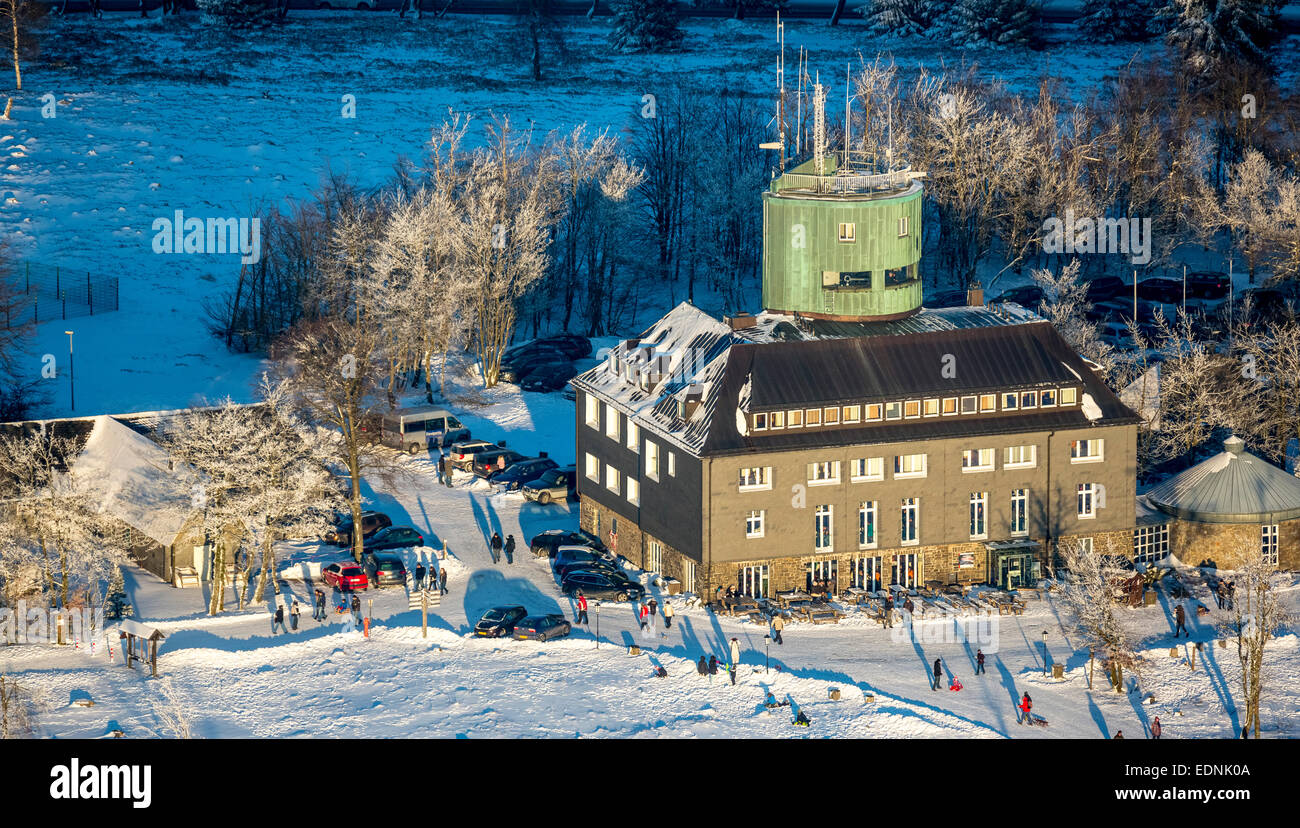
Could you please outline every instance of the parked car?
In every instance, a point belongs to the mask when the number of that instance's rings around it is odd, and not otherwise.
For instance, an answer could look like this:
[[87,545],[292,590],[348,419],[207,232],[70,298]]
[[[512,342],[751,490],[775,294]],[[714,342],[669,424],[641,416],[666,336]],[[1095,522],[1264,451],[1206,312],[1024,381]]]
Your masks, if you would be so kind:
[[525,352],[509,357],[503,357],[500,366],[499,377],[502,381],[516,383],[529,376],[532,372],[545,367],[551,367],[563,365],[572,365],[571,360],[559,349],[544,348]]
[[1138,283],[1137,290],[1138,297],[1152,301],[1170,304],[1181,304],[1183,297],[1183,288],[1181,280],[1176,280],[1157,277],[1147,279]]
[[1127,323],[1123,321],[1112,321],[1103,322],[1099,327],[1099,339],[1117,348],[1126,349],[1132,349],[1137,346],[1133,339]]
[[586,597],[604,600],[627,601],[641,600],[645,593],[644,588],[638,583],[630,581],[620,580],[606,573],[585,571],[579,571],[571,574],[562,581],[562,591],[568,596],[573,597],[580,589]]
[[554,559],[559,548],[563,546],[581,546],[597,550],[608,555],[608,550],[604,543],[596,536],[583,530],[572,531],[557,529],[546,530],[532,538],[530,542],[530,548],[533,554],[539,557],[544,554],[550,558]]
[[572,628],[570,622],[561,614],[549,614],[538,616],[528,616],[518,621],[513,630],[513,637],[517,640],[535,640],[544,641],[569,635]]
[[550,469],[522,486],[521,490],[525,498],[546,505],[554,501],[576,498],[576,465]]
[[498,449],[484,451],[474,455],[469,470],[478,477],[490,479],[510,466],[522,460],[528,459],[525,455],[509,449],[497,448]]
[[383,444],[394,448],[403,449],[413,454],[428,450],[431,445],[447,445],[472,438],[470,432],[451,412],[437,406],[422,406],[411,408],[399,408],[383,416],[381,438]]
[[614,559],[608,551],[602,551],[579,545],[561,546],[552,561],[552,568],[558,577],[562,578],[567,570],[595,563],[601,563],[613,567]]
[[585,573],[596,573],[607,576],[616,581],[627,583],[634,583],[633,579],[615,563],[604,561],[587,561],[585,562],[574,562],[558,568],[556,572],[558,581],[562,584],[568,579],[575,575]]
[[560,333],[512,346],[503,352],[503,357],[510,357],[534,351],[547,350],[556,350],[562,353],[570,359],[580,359],[590,356],[592,352],[592,346],[590,341],[587,337],[570,333]]
[[342,591],[347,591],[356,589],[363,590],[368,587],[368,578],[363,567],[350,561],[327,565],[322,570],[322,579],[327,586],[336,588]]
[[528,481],[535,479],[543,473],[558,467],[558,463],[547,457],[543,456],[537,458],[521,460],[511,465],[491,478],[493,485],[507,491],[514,491],[519,489]]
[[511,634],[514,630],[517,623],[528,615],[525,607],[516,605],[490,608],[475,625],[474,636],[496,638]]
[[1086,284],[1086,301],[1093,303],[1105,301],[1119,296],[1125,292],[1129,287],[1122,278],[1113,276],[1105,276],[1093,279]]
[[929,298],[924,301],[924,306],[928,308],[938,308],[965,307],[968,303],[968,295],[966,291],[954,290],[933,293]]
[[1009,289],[1001,294],[996,301],[1005,302],[1013,302],[1027,308],[1036,308],[1042,301],[1044,297],[1043,291],[1039,286],[1029,285]]
[[1219,300],[1226,299],[1231,289],[1231,284],[1226,274],[1211,272],[1196,272],[1187,274],[1186,279],[1187,296],[1192,297]]
[[563,389],[578,372],[572,361],[550,366],[544,366],[528,373],[527,377],[519,383],[521,389],[529,392],[547,393]]
[[397,555],[379,553],[381,554],[363,554],[363,563],[369,583],[377,588],[387,585],[405,585],[407,573],[401,560]]
[[[326,533],[323,539],[328,543],[343,546],[352,545],[353,525],[351,515],[339,516],[339,522],[336,528]],[[392,525],[391,519],[385,514],[375,511],[365,511],[361,514],[363,538],[368,538],[378,531]]]
[[454,467],[463,470],[469,470],[475,455],[482,452],[499,448],[497,444],[483,440],[462,440],[451,445],[448,454]]
[[423,536],[416,530],[409,527],[389,527],[378,532],[365,542],[363,548],[363,554],[369,554],[385,550],[418,546],[424,545]]

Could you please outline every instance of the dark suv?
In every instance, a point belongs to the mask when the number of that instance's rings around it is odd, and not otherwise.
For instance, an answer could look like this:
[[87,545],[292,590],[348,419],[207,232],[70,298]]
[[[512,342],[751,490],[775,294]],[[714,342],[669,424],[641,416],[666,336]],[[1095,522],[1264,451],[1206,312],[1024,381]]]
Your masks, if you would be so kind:
[[484,451],[474,456],[469,470],[478,477],[489,479],[515,463],[527,459],[524,454],[508,449],[501,448],[494,450]]
[[517,462],[492,477],[492,483],[508,491],[514,491],[519,489],[527,482],[534,480],[545,472],[558,467],[555,461],[545,457],[528,459]]
[[533,554],[539,557],[546,554],[549,558],[554,558],[559,547],[569,545],[585,546],[601,552],[608,552],[607,547],[594,535],[583,530],[572,531],[557,529],[543,531],[531,539],[530,548]]
[[404,565],[398,556],[390,554],[364,554],[363,563],[370,584],[377,588],[387,585],[405,585],[407,574]]
[[[391,519],[385,514],[374,511],[366,511],[361,514],[362,524],[362,538],[368,538],[380,530],[392,525]],[[342,517],[334,530],[327,532],[324,538],[326,542],[342,546],[348,546],[352,544],[352,538],[353,524],[350,516]]]
[[423,536],[416,530],[409,527],[389,527],[376,533],[364,543],[363,552],[367,554],[385,550],[419,546],[424,546]]
[[1189,297],[1205,298],[1216,300],[1222,300],[1226,299],[1231,289],[1230,282],[1226,274],[1210,272],[1187,273],[1186,280],[1186,290]]
[[562,585],[563,592],[571,597],[581,590],[586,597],[605,600],[626,601],[640,600],[644,595],[644,588],[638,583],[619,579],[609,573],[590,571],[575,571],[563,580]]

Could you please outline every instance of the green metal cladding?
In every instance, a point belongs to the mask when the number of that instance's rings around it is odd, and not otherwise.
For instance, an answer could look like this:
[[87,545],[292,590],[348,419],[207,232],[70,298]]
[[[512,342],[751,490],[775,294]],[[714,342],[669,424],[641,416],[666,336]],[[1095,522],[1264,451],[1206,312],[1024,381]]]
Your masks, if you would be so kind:
[[[778,178],[769,192],[762,193],[764,226],[763,271],[763,308],[826,317],[871,319],[905,316],[921,308],[922,290],[917,267],[921,254],[922,202],[923,190],[919,180],[902,190],[872,193],[821,194],[784,187]],[[823,273],[857,274],[851,286],[824,287]],[[840,223],[853,223],[855,241],[840,242]],[[900,272],[909,280],[897,285],[886,285],[886,271]],[[899,219],[907,218],[908,235],[899,237]],[[868,288],[865,273],[870,273]]]

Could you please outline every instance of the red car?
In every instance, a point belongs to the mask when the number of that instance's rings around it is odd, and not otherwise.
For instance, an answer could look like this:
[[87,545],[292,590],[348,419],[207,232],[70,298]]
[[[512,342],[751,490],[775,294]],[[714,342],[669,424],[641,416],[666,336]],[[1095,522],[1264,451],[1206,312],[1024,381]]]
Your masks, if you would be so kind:
[[368,587],[368,579],[365,571],[362,566],[349,561],[331,564],[323,568],[322,575],[325,585],[344,591],[358,589],[363,590]]

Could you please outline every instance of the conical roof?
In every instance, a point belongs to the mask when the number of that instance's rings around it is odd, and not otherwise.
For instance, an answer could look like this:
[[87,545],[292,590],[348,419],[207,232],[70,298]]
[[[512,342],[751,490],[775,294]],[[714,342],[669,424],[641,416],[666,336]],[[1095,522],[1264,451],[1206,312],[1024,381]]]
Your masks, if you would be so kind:
[[1244,442],[1234,435],[1224,442],[1225,451],[1200,463],[1153,488],[1146,495],[1149,502],[1165,513],[1187,520],[1211,523],[1274,523],[1300,517],[1300,478],[1290,475],[1259,457],[1244,450]]

